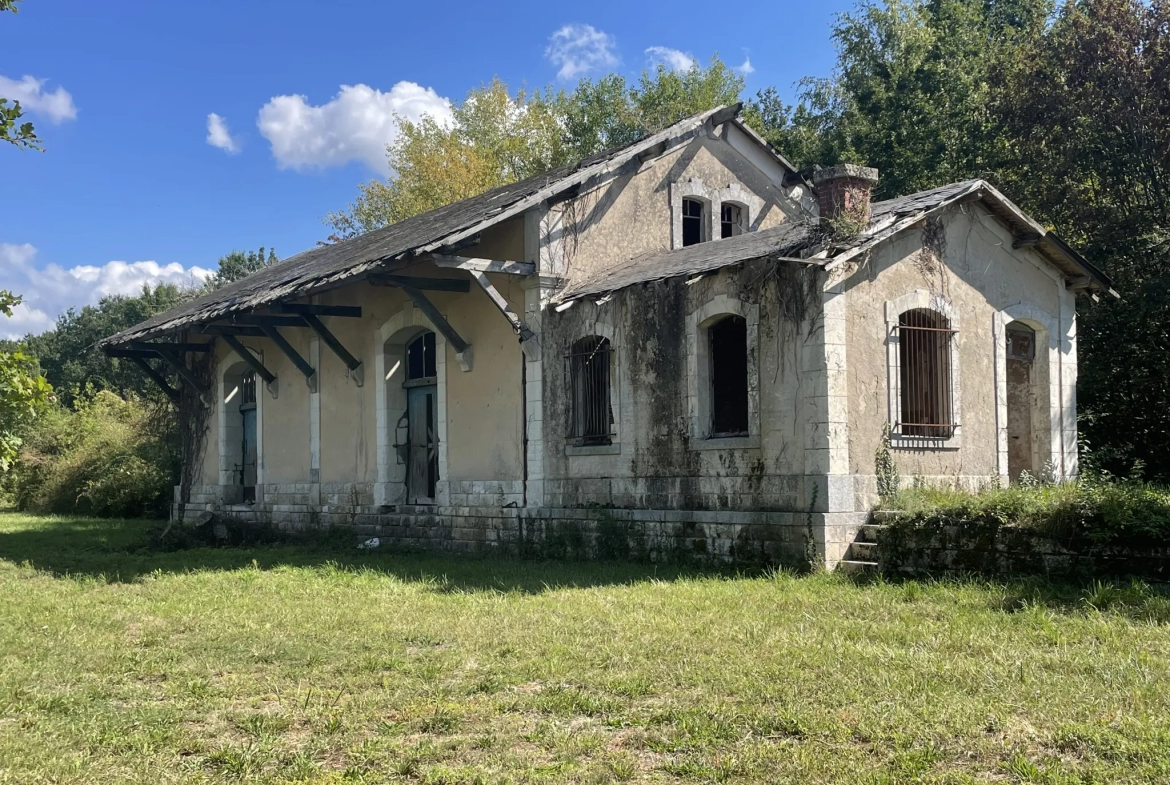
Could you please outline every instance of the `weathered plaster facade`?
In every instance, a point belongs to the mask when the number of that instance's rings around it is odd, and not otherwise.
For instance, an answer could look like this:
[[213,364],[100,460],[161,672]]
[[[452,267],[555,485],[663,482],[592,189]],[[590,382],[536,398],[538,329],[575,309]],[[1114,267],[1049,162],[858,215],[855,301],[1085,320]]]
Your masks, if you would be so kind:
[[[876,498],[874,462],[885,423],[895,423],[893,454],[904,478],[967,485],[1009,480],[1009,463],[1063,479],[1076,475],[1076,347],[1074,295],[1069,276],[977,199],[964,198],[903,225],[875,217],[874,240],[852,245],[835,268],[827,251],[802,262],[763,250],[695,271],[654,274],[593,295],[564,298],[575,281],[662,262],[681,245],[681,200],[702,201],[708,242],[719,243],[720,205],[740,207],[747,233],[801,230],[816,237],[817,195],[784,162],[733,122],[681,135],[463,239],[457,252],[473,259],[529,263],[524,273],[494,268],[486,274],[498,301],[473,282],[467,291],[428,290],[425,297],[468,348],[461,352],[405,290],[359,278],[312,294],[313,306],[359,306],[360,318],[323,317],[339,342],[363,364],[354,372],[309,329],[287,329],[287,338],[316,371],[315,392],[295,365],[264,337],[240,338],[277,377],[270,390],[257,387],[258,461],[255,503],[243,504],[235,473],[241,424],[226,398],[245,368],[227,344],[214,341],[216,380],[201,480],[175,512],[189,518],[209,510],[299,528],[336,525],[418,546],[531,553],[779,563],[814,557],[831,566],[841,559]],[[947,325],[949,413],[955,425],[944,437],[926,439],[896,426],[901,416],[899,318],[909,311],[930,311]],[[732,434],[714,432],[715,326],[739,325],[746,368],[742,423]],[[569,356],[583,338],[605,348],[609,363],[591,393],[602,398],[607,432],[584,440],[573,428],[581,389]],[[431,504],[411,504],[412,390],[420,384],[434,390],[428,417],[437,475]],[[468,274],[423,255],[395,275],[466,282]],[[408,378],[408,353],[426,333],[434,333],[434,372]],[[1007,334],[1023,325],[1035,333],[1035,359],[1008,356]],[[523,352],[505,310],[539,337]]]

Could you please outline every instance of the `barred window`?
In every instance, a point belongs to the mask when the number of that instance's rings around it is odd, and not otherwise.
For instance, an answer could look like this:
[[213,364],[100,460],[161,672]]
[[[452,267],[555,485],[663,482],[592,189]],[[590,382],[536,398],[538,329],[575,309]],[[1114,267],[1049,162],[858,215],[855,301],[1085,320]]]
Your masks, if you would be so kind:
[[900,393],[900,412],[899,433],[904,436],[946,439],[954,434],[952,374],[954,359],[952,355],[952,338],[956,334],[943,314],[927,309],[914,309],[901,313],[897,327]]
[[588,336],[575,341],[566,357],[570,390],[569,435],[579,445],[611,444],[614,422],[611,400],[611,366],[612,350],[609,339],[599,336]]

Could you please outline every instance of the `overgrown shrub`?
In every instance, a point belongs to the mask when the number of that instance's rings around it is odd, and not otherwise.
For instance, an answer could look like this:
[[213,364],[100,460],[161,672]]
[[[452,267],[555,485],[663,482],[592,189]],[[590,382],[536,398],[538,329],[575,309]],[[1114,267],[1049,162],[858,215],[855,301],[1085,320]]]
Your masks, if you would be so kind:
[[76,399],[73,408],[57,407],[27,430],[19,462],[4,482],[19,509],[43,513],[78,514],[113,517],[155,517],[165,515],[178,469],[178,453],[172,420],[163,408],[134,397],[123,399],[110,392],[103,391]]
[[1161,545],[1170,540],[1170,489],[1136,481],[1110,482],[1098,479],[1085,479],[1075,482],[987,489],[975,494],[953,489],[918,487],[901,490],[890,505],[910,513],[919,523],[945,525],[987,523],[1033,528],[1042,533],[1066,540],[1081,540],[1087,544],[1148,546]]

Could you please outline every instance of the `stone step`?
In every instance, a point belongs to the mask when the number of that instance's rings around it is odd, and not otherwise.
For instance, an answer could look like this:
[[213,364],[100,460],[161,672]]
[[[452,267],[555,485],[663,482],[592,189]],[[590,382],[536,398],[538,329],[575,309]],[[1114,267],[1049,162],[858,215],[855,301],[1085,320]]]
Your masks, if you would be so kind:
[[876,523],[890,522],[897,519],[906,513],[902,511],[898,510],[874,510],[872,513],[872,520]]
[[861,574],[876,573],[880,565],[875,561],[866,561],[849,559],[838,562],[837,569],[846,574]]
[[859,529],[856,535],[855,542],[866,542],[873,543],[877,542],[879,536],[884,526],[880,524],[863,524]]
[[877,543],[872,541],[866,541],[856,540],[851,544],[846,556],[847,559],[860,561],[873,562],[877,562]]

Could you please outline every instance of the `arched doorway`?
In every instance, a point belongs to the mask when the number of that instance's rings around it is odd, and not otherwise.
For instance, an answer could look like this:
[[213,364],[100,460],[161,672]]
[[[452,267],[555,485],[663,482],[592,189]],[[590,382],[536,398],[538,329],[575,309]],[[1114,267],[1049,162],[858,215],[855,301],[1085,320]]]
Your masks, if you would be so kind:
[[436,347],[435,332],[424,331],[406,344],[404,386],[407,403],[405,416],[407,456],[406,489],[408,504],[431,504],[435,502],[439,468],[439,446],[437,422],[438,406]]
[[256,501],[260,461],[260,435],[256,374],[243,363],[235,363],[223,373],[223,395],[220,406],[221,427],[220,438],[220,463],[221,485],[225,486],[223,499],[227,503],[252,503]]
[[1036,463],[1035,415],[1037,403],[1034,362],[1036,355],[1036,331],[1021,321],[1012,321],[1006,328],[1006,350],[1008,473],[1011,482],[1017,482],[1025,471],[1035,477],[1039,468]]

